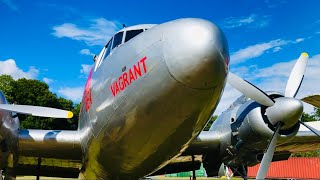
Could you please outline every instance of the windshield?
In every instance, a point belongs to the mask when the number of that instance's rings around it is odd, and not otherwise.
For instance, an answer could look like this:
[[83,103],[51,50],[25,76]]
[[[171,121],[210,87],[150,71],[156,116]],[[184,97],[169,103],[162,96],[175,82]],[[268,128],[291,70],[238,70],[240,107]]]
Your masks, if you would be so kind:
[[142,32],[143,32],[143,29],[138,29],[140,30],[131,30],[126,32],[125,42],[127,42],[128,41]]

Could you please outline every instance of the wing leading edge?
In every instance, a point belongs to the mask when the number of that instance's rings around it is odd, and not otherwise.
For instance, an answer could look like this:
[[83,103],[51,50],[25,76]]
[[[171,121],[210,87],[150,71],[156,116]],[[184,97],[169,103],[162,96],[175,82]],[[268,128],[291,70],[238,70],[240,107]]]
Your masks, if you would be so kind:
[[79,174],[79,170],[82,165],[82,152],[80,143],[80,139],[77,131],[61,130],[29,130],[20,130],[19,137],[19,144],[18,151],[19,157],[17,161],[14,166],[14,173],[17,175],[36,175],[56,177],[60,177],[77,178]]
[[320,106],[320,94],[315,94],[317,95],[312,95],[305,97],[302,99],[301,100],[314,106],[319,108]]
[[[304,126],[300,126],[299,130],[296,136],[292,137],[292,139],[282,143],[281,140],[278,144],[276,151],[288,151],[292,153],[297,152],[301,152],[319,150],[320,148],[320,137],[319,137],[311,131],[305,127]],[[319,121],[316,121],[312,122],[306,122],[306,124],[310,126],[315,130],[320,131],[320,123]]]

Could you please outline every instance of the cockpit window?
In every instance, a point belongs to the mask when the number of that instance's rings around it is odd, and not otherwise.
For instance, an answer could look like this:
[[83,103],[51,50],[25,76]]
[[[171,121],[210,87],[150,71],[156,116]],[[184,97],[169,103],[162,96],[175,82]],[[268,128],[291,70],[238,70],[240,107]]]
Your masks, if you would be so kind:
[[112,39],[111,39],[106,46],[107,48],[105,55],[106,58],[110,53],[111,49]]
[[127,42],[128,41],[142,32],[143,32],[143,29],[138,29],[140,30],[131,30],[126,32],[125,42]]
[[122,43],[123,31],[118,33],[114,36],[113,46],[112,44],[112,49],[116,47]]

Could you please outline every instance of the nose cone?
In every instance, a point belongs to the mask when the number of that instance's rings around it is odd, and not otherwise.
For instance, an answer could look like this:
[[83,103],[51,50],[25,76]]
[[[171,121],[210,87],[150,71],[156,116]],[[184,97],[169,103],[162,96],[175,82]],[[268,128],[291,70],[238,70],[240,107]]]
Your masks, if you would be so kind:
[[293,98],[286,97],[283,97],[275,99],[275,104],[272,106],[267,108],[266,113],[268,118],[270,122],[274,125],[278,122],[282,122],[283,124],[281,128],[282,129],[288,129],[292,127],[297,123],[301,116],[303,111],[303,105],[301,101],[297,99]]
[[167,28],[163,35],[165,43],[164,48],[164,58],[168,69],[171,75],[179,82],[189,87],[199,89],[207,89],[212,88],[218,85],[224,84],[225,78],[228,70],[229,58],[227,42],[223,33],[217,26],[208,21],[200,19],[181,19],[169,23]]

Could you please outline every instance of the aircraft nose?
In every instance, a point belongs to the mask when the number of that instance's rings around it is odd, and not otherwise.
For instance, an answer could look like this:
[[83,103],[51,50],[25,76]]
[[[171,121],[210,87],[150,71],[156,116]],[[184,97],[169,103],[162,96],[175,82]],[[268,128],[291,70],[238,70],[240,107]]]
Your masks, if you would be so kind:
[[164,56],[165,62],[170,73],[177,81],[189,87],[199,89],[208,89],[224,83],[226,75],[228,70],[229,60],[228,47],[226,39],[222,31],[215,25],[208,21],[200,19],[180,19],[182,20],[172,21],[164,34],[164,39],[165,43],[164,48]]

